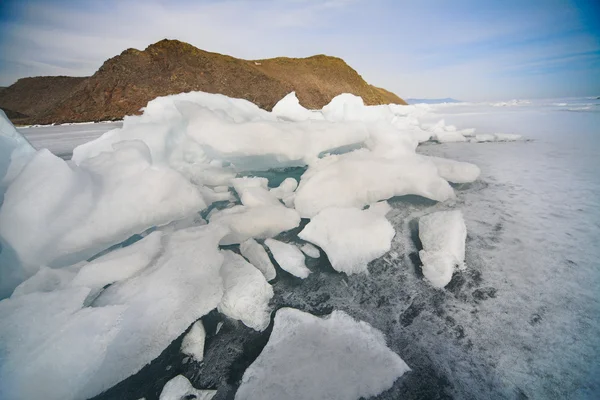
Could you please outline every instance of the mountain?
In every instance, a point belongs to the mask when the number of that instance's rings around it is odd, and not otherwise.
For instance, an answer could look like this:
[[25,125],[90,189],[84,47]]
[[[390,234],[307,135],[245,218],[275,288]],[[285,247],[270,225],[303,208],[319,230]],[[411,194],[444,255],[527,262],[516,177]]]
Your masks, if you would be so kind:
[[462,101],[451,98],[429,99],[420,99],[410,98],[405,100],[410,104],[432,104],[451,103],[458,103],[462,102]]
[[94,75],[85,78],[55,77],[24,78],[0,92],[0,108],[28,116],[14,119],[14,123],[36,123],[40,124],[121,119],[126,115],[137,114],[151,99],[161,96],[191,91],[202,91],[246,99],[269,111],[282,98],[291,91],[295,91],[300,103],[308,108],[321,108],[337,95],[346,92],[361,96],[368,105],[393,103],[406,104],[402,99],[390,92],[368,84],[358,73],[339,58],[323,55],[318,55],[306,58],[278,58],[250,61],[201,50],[187,43],[165,39],[149,46],[145,50],[127,49],[119,55],[106,61]]

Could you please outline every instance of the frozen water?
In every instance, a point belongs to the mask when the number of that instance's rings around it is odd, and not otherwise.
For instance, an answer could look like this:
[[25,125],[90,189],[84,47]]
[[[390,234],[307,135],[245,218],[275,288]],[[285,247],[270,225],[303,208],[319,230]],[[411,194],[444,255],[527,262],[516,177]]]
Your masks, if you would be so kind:
[[301,251],[306,255],[309,257],[314,258],[319,258],[320,256],[320,252],[318,248],[309,243],[305,243],[305,244],[301,246]]
[[282,308],[276,313],[273,331],[266,346],[256,360],[245,372],[240,387],[235,395],[236,400],[253,399],[272,400],[287,399],[308,400],[317,399],[352,400],[374,396],[391,387],[395,380],[410,370],[404,361],[387,347],[383,334],[366,323],[356,321],[342,311],[336,311],[323,319],[292,308]]
[[221,269],[221,276],[223,280],[224,294],[218,306],[218,311],[229,317],[235,319],[240,320],[247,326],[260,331],[264,330],[269,325],[270,319],[269,301],[273,296],[273,290],[260,271],[249,263],[241,256],[231,251],[227,250],[223,251],[224,259]]
[[312,272],[305,266],[305,256],[295,245],[283,242],[273,239],[267,239],[265,242],[279,266],[284,270],[295,276],[304,279]]
[[189,331],[185,336],[182,341],[181,348],[181,352],[186,355],[191,356],[195,361],[200,362],[203,360],[204,354],[204,348],[205,344],[206,332],[203,324],[201,320],[197,320],[192,326]]
[[265,278],[268,282],[276,278],[276,271],[264,247],[253,239],[248,239],[240,244],[240,251],[243,256],[264,275]]
[[193,387],[187,378],[182,375],[178,375],[166,383],[159,397],[159,400],[185,400],[189,399],[200,400],[211,400],[216,395],[217,391],[215,390],[198,390]]
[[34,153],[34,150],[30,143],[17,131],[7,117],[4,111],[0,110],[0,204],[2,204],[2,197],[6,188],[23,168],[26,163],[30,160]]
[[383,255],[390,250],[392,238],[396,235],[394,229],[385,217],[386,212],[391,208],[384,202],[365,210],[354,208],[327,208],[312,218],[310,223],[297,235],[302,239],[315,244],[322,248],[327,255],[332,266],[335,270],[349,274],[358,273],[367,273],[367,263]]
[[311,165],[302,177],[294,201],[295,206],[302,217],[310,218],[329,207],[354,207],[361,208],[369,204],[396,196],[415,194],[438,201],[444,201],[455,197],[454,191],[447,181],[439,176],[438,169],[434,163],[422,157],[412,156],[396,159],[380,158],[365,150],[359,150],[347,154],[328,156]]
[[442,288],[448,284],[456,267],[460,269],[464,269],[465,250],[465,243],[467,232],[462,213],[459,209],[452,211],[441,211],[429,214],[419,219],[419,238],[422,244],[423,248],[419,253],[423,266],[423,274],[428,281],[435,287]]

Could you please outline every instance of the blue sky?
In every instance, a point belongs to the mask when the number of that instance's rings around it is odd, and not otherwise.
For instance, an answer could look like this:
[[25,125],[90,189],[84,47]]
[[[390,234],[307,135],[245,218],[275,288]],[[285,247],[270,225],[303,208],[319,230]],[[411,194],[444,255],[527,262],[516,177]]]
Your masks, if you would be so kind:
[[369,82],[393,91],[403,97],[453,97],[465,100],[483,100],[600,95],[600,2],[592,0],[452,0],[171,0],[96,0],[80,1],[0,0],[0,86],[9,85],[22,76],[61,75],[85,76],[93,74],[104,61],[130,47],[141,49],[163,38],[180,39],[203,49],[249,59],[283,56],[301,57],[321,53],[342,57]]

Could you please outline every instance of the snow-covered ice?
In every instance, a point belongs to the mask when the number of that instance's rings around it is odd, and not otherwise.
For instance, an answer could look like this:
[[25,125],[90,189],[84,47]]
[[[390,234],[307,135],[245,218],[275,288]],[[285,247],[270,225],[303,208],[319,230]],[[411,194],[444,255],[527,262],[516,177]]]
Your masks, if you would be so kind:
[[264,247],[253,239],[248,239],[240,244],[240,251],[243,256],[264,275],[265,278],[268,282],[276,278],[276,271]]
[[204,348],[205,344],[206,332],[203,324],[201,320],[197,320],[192,326],[189,331],[185,336],[182,341],[181,346],[181,351],[182,353],[191,357],[198,362],[202,361],[204,356]]
[[235,400],[256,399],[269,400],[292,399],[298,400],[307,399],[356,400],[377,395],[392,386],[395,380],[410,370],[404,361],[387,347],[383,334],[366,323],[357,321],[341,311],[335,311],[329,316],[322,318],[291,308],[282,308],[276,312],[273,331],[265,348],[251,366],[245,371],[241,385],[235,396]]
[[349,274],[358,273],[367,273],[367,263],[381,256],[390,250],[392,240],[395,234],[394,229],[384,215],[391,209],[386,202],[372,205],[367,211],[356,208],[328,208],[323,210],[309,221],[311,222],[297,235],[302,239],[315,244],[322,248],[327,255],[332,266],[335,270]]
[[265,242],[279,266],[284,270],[295,276],[304,279],[312,272],[305,266],[305,257],[301,250],[293,244],[286,243],[273,239],[267,239]]
[[199,390],[194,388],[189,381],[189,380],[182,375],[178,375],[166,383],[161,392],[158,400],[185,400],[189,399],[200,400],[210,400],[217,394],[217,390]]
[[273,289],[259,270],[249,263],[241,256],[231,251],[223,251],[224,259],[220,274],[223,280],[224,294],[218,306],[218,311],[231,318],[240,320],[247,326],[260,331],[264,330],[269,325],[270,317],[269,302],[273,296]]
[[449,283],[456,268],[460,269],[464,269],[465,251],[465,242],[467,234],[466,227],[461,210],[455,210],[451,211],[442,211],[429,214],[419,219],[419,238],[424,248],[419,252],[419,256],[423,264],[423,274],[428,281],[435,287],[442,288]]

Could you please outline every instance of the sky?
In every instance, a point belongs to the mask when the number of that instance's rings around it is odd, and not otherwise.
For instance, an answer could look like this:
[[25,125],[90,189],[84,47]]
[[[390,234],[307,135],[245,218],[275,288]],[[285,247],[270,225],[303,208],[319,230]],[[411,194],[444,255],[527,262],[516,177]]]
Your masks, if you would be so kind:
[[129,48],[144,49],[150,44],[165,38],[182,40],[202,49],[248,59],[258,59],[280,56],[301,57],[324,54],[341,57],[370,83],[386,88],[405,98],[430,98],[451,97],[467,101],[586,96],[600,96],[600,0],[273,0],[0,0],[0,86],[8,86],[21,77],[47,75],[87,76],[93,74],[105,60]]

